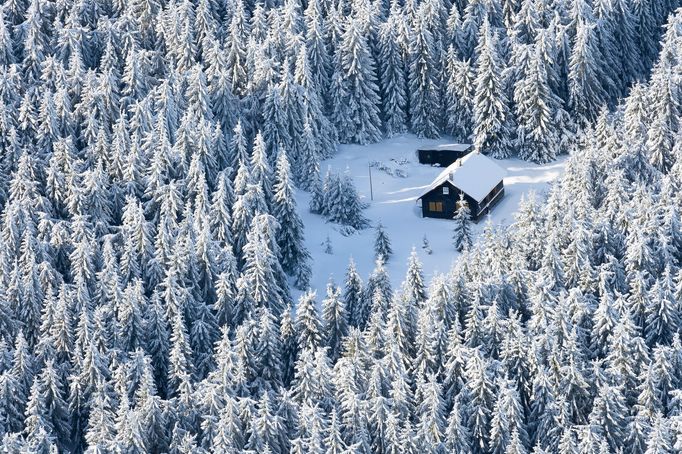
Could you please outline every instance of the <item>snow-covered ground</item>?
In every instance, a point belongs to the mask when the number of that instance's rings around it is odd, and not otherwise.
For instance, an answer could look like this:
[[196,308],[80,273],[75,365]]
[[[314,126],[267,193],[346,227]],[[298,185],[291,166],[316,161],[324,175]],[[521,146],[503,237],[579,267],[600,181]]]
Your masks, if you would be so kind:
[[[370,206],[363,212],[373,226],[348,237],[342,235],[337,224],[327,222],[322,216],[311,214],[308,210],[309,194],[299,190],[297,203],[305,226],[306,244],[313,258],[313,276],[311,287],[318,291],[318,301],[323,298],[327,281],[331,275],[338,285],[342,284],[349,260],[352,256],[364,281],[374,268],[374,253],[375,225],[380,221],[384,226],[392,245],[393,255],[385,266],[396,289],[404,278],[408,257],[414,245],[423,264],[427,283],[435,273],[447,272],[458,255],[452,244],[452,222],[444,219],[422,218],[416,200],[443,169],[419,164],[415,153],[416,149],[430,144],[451,143],[447,138],[426,141],[407,134],[367,146],[353,145],[342,145],[335,156],[320,165],[323,176],[329,166],[335,172],[349,171],[362,198]],[[508,171],[504,181],[506,197],[491,211],[492,223],[497,224],[510,224],[523,194],[534,191],[540,195],[546,190],[549,184],[563,173],[567,157],[563,155],[558,161],[545,165],[537,165],[516,159],[496,161]],[[370,200],[369,164],[373,160],[406,173],[406,177],[392,176],[375,166],[371,169],[374,200]],[[334,254],[325,254],[323,244],[329,234]],[[421,247],[425,235],[433,252],[428,256]],[[480,233],[485,222],[481,220],[473,229],[476,234]]]

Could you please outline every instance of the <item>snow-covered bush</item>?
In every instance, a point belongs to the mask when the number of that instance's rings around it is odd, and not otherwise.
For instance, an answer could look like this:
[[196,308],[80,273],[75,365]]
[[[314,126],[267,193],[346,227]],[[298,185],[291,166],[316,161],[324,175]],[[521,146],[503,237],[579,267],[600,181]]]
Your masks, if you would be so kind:
[[341,176],[328,171],[322,184],[323,190],[323,198],[320,211],[329,221],[357,230],[365,228],[368,223],[362,212],[366,206],[360,199],[353,182],[349,174],[345,173]]

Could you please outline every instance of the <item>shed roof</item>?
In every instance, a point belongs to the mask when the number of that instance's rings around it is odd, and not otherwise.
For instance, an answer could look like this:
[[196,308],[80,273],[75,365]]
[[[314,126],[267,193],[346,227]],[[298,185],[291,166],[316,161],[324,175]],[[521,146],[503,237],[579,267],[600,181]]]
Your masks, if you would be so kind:
[[506,174],[506,170],[501,167],[493,160],[479,153],[470,153],[456,161],[442,171],[429,187],[425,193],[429,192],[439,186],[447,180],[454,186],[462,191],[478,202],[484,199],[503,179]]
[[467,150],[473,146],[470,144],[466,144],[452,143],[450,144],[442,144],[430,146],[427,146],[419,148],[420,151],[435,150],[445,151],[462,152]]

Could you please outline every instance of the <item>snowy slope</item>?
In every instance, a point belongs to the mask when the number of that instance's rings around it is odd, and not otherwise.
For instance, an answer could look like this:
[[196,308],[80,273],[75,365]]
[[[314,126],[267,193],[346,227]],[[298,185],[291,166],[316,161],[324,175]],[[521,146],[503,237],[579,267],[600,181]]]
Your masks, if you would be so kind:
[[[447,272],[458,254],[452,245],[452,222],[443,219],[422,218],[416,200],[444,169],[417,163],[415,150],[422,145],[448,143],[447,137],[440,140],[423,140],[410,135],[395,137],[369,146],[342,145],[334,158],[321,162],[321,172],[323,176],[329,166],[335,172],[349,171],[354,180],[358,192],[370,206],[364,213],[373,225],[381,221],[391,241],[394,253],[386,266],[395,289],[402,282],[406,269],[406,261],[414,245],[423,264],[427,283],[435,273]],[[311,287],[318,291],[318,301],[323,298],[326,284],[331,274],[337,284],[342,284],[349,259],[353,257],[364,282],[374,267],[374,228],[369,228],[349,237],[345,237],[339,233],[338,225],[326,222],[324,218],[308,212],[309,194],[298,190],[297,202],[305,227],[306,244],[314,260]],[[493,224],[510,224],[523,194],[532,191],[541,194],[563,171],[567,157],[563,156],[556,162],[546,165],[537,165],[516,159],[495,161],[508,172],[505,178],[505,197],[491,212]],[[407,173],[407,177],[392,176],[376,167],[372,167],[373,202],[370,198],[369,161],[378,161],[393,169],[400,169]],[[428,238],[433,254],[427,255],[421,247],[424,235]],[[328,234],[331,240],[333,255],[325,254],[323,244]],[[483,229],[484,220],[473,228],[477,234]],[[404,165],[392,161],[408,160]]]

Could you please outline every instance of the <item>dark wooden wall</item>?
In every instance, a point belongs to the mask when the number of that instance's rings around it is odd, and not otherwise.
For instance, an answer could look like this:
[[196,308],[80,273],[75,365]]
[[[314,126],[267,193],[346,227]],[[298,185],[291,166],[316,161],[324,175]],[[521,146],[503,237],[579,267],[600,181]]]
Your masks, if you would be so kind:
[[[448,180],[439,185],[421,197],[422,203],[422,213],[423,217],[427,217],[453,219],[456,209],[456,205],[460,195],[461,191],[452,185]],[[478,211],[478,206],[477,202],[466,194],[463,195],[469,205],[472,215]],[[429,202],[443,202],[443,212],[434,212],[429,210]],[[443,194],[443,186],[449,187],[449,194]]]

